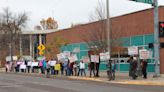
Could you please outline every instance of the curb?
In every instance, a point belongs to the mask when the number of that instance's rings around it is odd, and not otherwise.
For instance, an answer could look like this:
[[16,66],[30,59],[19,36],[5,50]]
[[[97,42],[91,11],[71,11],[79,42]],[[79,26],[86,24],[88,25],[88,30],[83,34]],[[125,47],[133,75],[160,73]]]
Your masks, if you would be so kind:
[[81,80],[92,81],[106,83],[110,83],[119,84],[132,85],[141,85],[154,86],[164,86],[164,83],[157,82],[153,81],[142,81],[138,80],[140,81],[135,80],[133,81],[129,80],[125,80],[124,82],[124,80],[118,81],[119,80],[114,81],[102,80],[103,79],[93,78],[83,77],[79,77],[69,76],[71,77],[67,77],[71,79]]
[[91,81],[102,82],[106,82],[101,80],[102,79],[95,78],[83,77],[71,76],[70,76],[66,78],[73,79],[82,80]]
[[129,85],[127,84],[136,85],[141,85],[154,86],[164,86],[164,83],[154,82],[149,81],[145,82],[141,81],[125,81],[119,82],[115,81],[117,82],[110,82],[113,83],[121,84],[125,84]]

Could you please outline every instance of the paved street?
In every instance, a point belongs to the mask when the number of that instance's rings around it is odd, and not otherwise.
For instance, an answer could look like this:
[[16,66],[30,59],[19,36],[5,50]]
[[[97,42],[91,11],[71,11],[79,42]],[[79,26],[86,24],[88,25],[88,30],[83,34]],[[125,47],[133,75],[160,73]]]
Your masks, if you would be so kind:
[[88,81],[64,79],[52,79],[37,77],[21,75],[11,74],[0,73],[0,92],[157,92],[158,89],[158,92],[164,92],[164,87],[158,86],[144,86],[130,85],[112,84],[108,83],[104,83]]

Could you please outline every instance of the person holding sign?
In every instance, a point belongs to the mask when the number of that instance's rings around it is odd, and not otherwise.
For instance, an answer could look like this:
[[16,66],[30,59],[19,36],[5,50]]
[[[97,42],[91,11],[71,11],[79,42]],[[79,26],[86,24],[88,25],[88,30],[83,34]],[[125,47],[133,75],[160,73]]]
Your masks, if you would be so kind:
[[145,79],[147,79],[147,61],[145,60],[141,60],[141,65],[143,77]]
[[135,79],[137,78],[136,71],[137,73],[137,59],[138,58],[134,57],[132,63],[132,78]]

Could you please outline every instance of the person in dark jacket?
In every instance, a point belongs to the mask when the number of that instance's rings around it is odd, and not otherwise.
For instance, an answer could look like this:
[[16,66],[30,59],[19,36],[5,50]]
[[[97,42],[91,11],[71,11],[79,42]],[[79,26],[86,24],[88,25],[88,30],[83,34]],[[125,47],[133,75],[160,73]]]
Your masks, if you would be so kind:
[[141,62],[141,66],[142,70],[143,78],[147,79],[147,61],[146,60],[142,60]]
[[95,63],[94,62],[90,62],[90,66],[89,64],[90,68],[90,77],[92,77],[92,71],[95,78]]
[[132,78],[135,79],[137,78],[136,71],[137,73],[137,59],[134,59],[132,62]]
[[115,80],[115,74],[116,66],[116,62],[117,61],[113,60],[111,66],[112,79],[113,80]]
[[109,60],[106,66],[107,66],[107,72],[108,80],[111,81],[112,79],[112,60]]
[[133,57],[131,56],[128,61],[129,65],[129,77],[132,77],[132,69],[133,65],[132,67],[133,60]]

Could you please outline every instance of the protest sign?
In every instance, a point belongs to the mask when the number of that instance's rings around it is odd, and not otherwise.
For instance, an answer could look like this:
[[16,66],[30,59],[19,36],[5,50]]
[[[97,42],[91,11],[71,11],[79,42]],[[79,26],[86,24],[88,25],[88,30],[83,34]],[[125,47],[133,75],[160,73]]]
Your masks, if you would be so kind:
[[53,61],[49,61],[50,66],[55,66],[56,62],[55,60],[51,60]]
[[61,53],[59,54],[57,54],[57,59],[60,60],[64,59],[63,54]]
[[88,56],[83,56],[82,59],[84,63],[89,63],[90,61],[90,60]]
[[69,56],[68,58],[70,62],[71,63],[77,61],[78,59],[76,54]]
[[95,62],[98,63],[99,61],[99,56],[97,55],[91,55],[91,62]]
[[106,53],[102,53],[98,54],[100,55],[100,60],[102,61],[106,61],[110,59],[109,52],[104,52]]
[[20,65],[20,69],[26,69],[26,65],[22,64]]
[[128,47],[128,55],[138,55],[138,47],[136,46],[131,46],[133,47]]
[[32,62],[30,60],[27,64],[27,66],[31,66],[32,64]]
[[37,66],[38,66],[39,62],[32,62],[31,66],[34,66],[32,67]]
[[145,49],[141,49],[143,50],[139,50],[139,53],[140,59],[148,59],[152,58],[152,56],[151,52]]
[[64,51],[62,54],[62,55],[64,58],[68,58],[70,56],[71,52],[69,51]]

